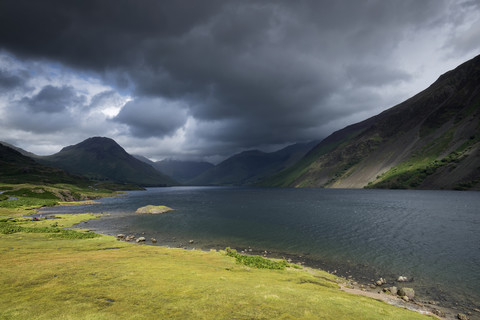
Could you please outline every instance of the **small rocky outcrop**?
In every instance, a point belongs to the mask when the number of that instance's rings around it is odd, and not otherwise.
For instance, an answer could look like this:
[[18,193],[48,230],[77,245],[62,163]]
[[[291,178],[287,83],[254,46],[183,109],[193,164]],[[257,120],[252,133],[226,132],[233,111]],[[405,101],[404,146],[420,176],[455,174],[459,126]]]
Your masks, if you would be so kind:
[[148,206],[141,207],[136,210],[136,213],[139,214],[161,214],[173,211],[173,209],[166,206],[162,206],[146,205]]
[[457,316],[458,319],[461,320],[469,320],[469,318],[467,317],[468,316],[462,313],[458,313]]

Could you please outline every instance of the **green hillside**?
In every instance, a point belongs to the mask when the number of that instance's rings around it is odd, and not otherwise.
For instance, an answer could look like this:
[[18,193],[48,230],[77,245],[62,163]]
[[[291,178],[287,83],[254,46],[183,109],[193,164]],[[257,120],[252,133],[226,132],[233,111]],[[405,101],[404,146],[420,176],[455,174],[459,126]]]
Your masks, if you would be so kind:
[[262,181],[262,185],[271,186],[344,188],[406,188],[429,189],[480,189],[480,56],[479,56],[446,73],[427,89],[402,103],[371,118],[336,132],[324,140],[305,157],[292,167]]
[[10,147],[0,144],[0,182],[4,183],[13,184],[30,183],[51,185],[60,183],[87,186],[92,183],[89,180],[83,177],[70,174],[61,169],[49,167],[40,164]]

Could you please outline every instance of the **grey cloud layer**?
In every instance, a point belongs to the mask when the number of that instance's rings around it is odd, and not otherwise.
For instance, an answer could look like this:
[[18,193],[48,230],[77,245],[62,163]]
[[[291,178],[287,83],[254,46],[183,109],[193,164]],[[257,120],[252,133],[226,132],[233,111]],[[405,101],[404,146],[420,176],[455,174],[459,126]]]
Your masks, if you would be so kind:
[[77,95],[73,87],[66,86],[58,87],[47,85],[37,94],[31,98],[23,98],[21,102],[23,104],[33,113],[38,113],[42,112],[49,113],[60,113],[64,111],[68,108],[73,108],[82,106],[85,102],[85,97]]
[[138,137],[162,136],[171,135],[185,124],[187,117],[186,112],[182,107],[177,104],[173,103],[157,98],[141,98],[127,103],[113,120],[128,125],[132,134]]
[[[319,138],[328,133],[328,124],[369,109],[388,107],[389,100],[381,97],[375,90],[411,80],[412,75],[396,66],[392,54],[405,39],[423,30],[430,30],[449,23],[458,23],[465,17],[460,13],[479,9],[477,2],[462,2],[464,9],[450,14],[455,4],[449,1],[425,0],[398,1],[394,0],[362,1],[160,1],[153,0],[133,1],[103,0],[66,1],[60,0],[36,1],[2,1],[0,13],[0,43],[3,48],[23,58],[58,61],[73,68],[95,72],[119,90],[129,91],[137,98],[126,105],[113,121],[128,125],[130,133],[138,137],[170,136],[187,122],[189,116],[200,122],[189,144],[200,140],[208,152],[214,152],[215,146],[246,147]],[[25,106],[36,112],[61,112],[65,106],[82,103],[70,88],[45,88],[31,101],[25,101]],[[471,40],[477,33],[470,31],[455,40],[461,50],[471,49]],[[0,74],[0,86],[15,86],[18,79]]]

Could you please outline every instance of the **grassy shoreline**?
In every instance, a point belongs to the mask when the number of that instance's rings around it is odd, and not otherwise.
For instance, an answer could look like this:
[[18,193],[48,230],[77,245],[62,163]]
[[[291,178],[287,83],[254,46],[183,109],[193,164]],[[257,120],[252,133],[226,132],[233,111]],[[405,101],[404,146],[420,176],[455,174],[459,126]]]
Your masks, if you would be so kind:
[[[157,246],[140,245],[116,240],[113,236],[98,234],[85,229],[69,229],[73,226],[100,216],[91,214],[73,214],[58,215],[37,221],[21,216],[34,213],[34,208],[43,206],[47,192],[58,195],[58,190],[45,189],[39,193],[39,186],[29,186],[35,192],[25,192],[21,186],[17,206],[4,202],[0,219],[0,280],[2,287],[0,294],[0,319],[228,319],[425,319],[429,317],[416,312],[393,306],[378,300],[342,291],[345,280],[323,271],[286,264],[281,268],[272,270],[256,268],[258,261],[249,266],[236,262],[246,259],[227,252],[176,249]],[[101,195],[91,193],[81,198],[94,198]],[[54,201],[57,206],[61,201]]]
[[[52,237],[52,233],[17,232],[9,234],[0,234],[0,250],[2,258],[0,262],[2,289],[0,293],[0,319],[117,319],[121,318],[144,319],[148,318],[199,319],[235,318],[242,319],[428,319],[424,315],[397,307],[369,298],[344,292],[339,288],[343,280],[320,270],[289,268],[282,270],[259,269],[239,264],[231,257],[222,252],[209,252],[140,245],[117,241],[114,237],[105,235],[84,239]],[[35,221],[18,217],[16,223],[26,228],[43,228],[55,226],[65,228],[98,217],[90,214],[69,215],[57,215],[57,219]]]

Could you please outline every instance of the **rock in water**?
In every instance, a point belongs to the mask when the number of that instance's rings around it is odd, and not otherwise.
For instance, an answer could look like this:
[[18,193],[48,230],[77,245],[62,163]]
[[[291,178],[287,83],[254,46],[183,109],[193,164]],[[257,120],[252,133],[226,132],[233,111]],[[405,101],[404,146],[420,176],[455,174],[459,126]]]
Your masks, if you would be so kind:
[[141,207],[136,210],[136,213],[139,214],[160,214],[168,212],[173,210],[173,209],[166,206],[162,206],[146,205],[148,206]]
[[415,294],[414,289],[410,288],[401,288],[398,291],[398,295],[401,297],[407,296],[410,300],[414,298]]
[[137,243],[141,242],[145,242],[146,240],[146,238],[144,237],[139,237],[136,241]]
[[407,277],[403,276],[399,276],[397,280],[399,282],[406,282],[408,281]]

